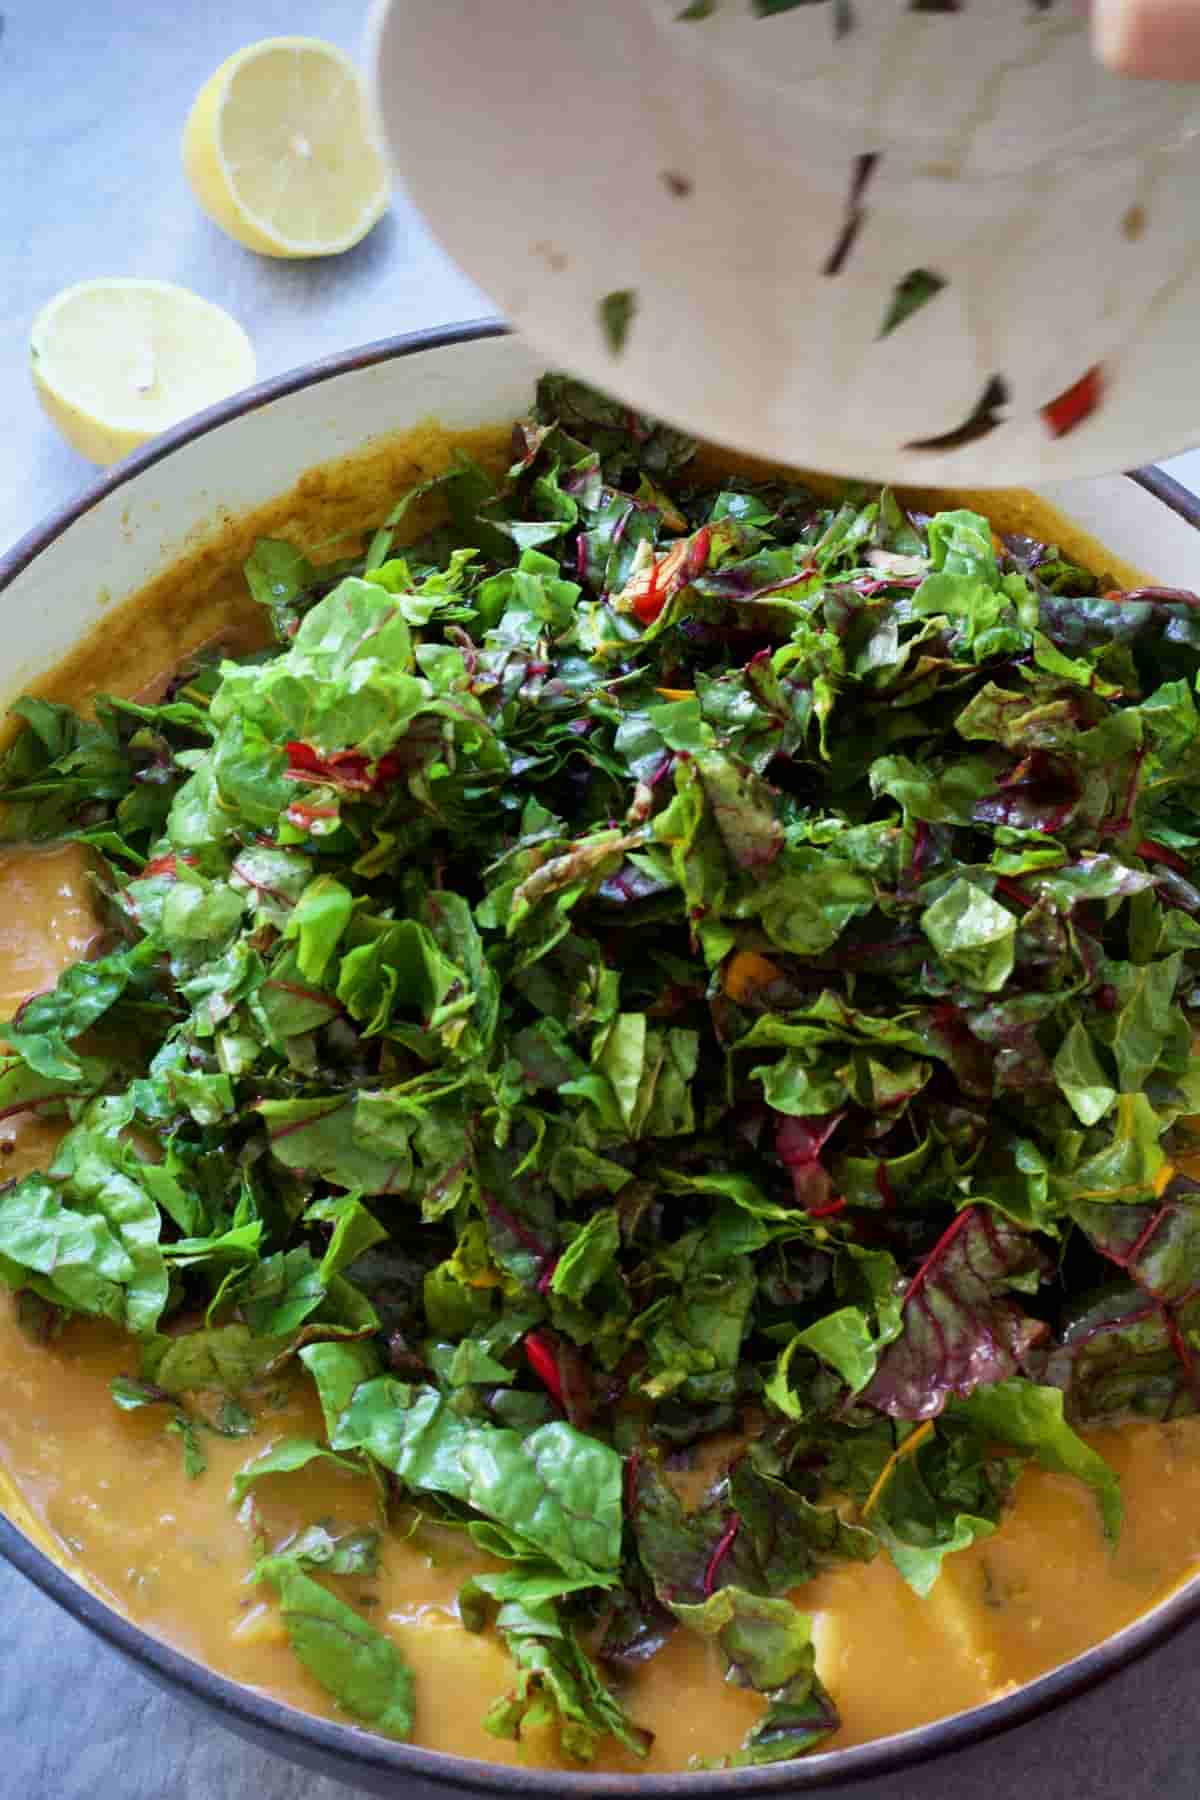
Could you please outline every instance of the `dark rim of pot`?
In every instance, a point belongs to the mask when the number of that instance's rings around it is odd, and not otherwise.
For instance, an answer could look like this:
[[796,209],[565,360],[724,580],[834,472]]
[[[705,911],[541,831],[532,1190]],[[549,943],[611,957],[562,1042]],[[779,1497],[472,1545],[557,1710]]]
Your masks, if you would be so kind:
[[[0,1554],[68,1613],[152,1675],[222,1715],[230,1725],[346,1769],[368,1769],[380,1774],[505,1795],[638,1795],[640,1800],[693,1800],[736,1788],[743,1793],[772,1794],[788,1789],[828,1787],[911,1766],[1013,1728],[1102,1683],[1200,1615],[1200,1576],[1141,1618],[1082,1655],[1010,1694],[965,1712],[870,1743],[759,1768],[641,1775],[579,1774],[494,1764],[406,1745],[287,1706],[215,1672],[142,1629],[93,1594],[0,1514]],[[304,388],[360,369],[427,351],[509,334],[502,320],[482,319],[380,341],[312,363],[244,391],[194,416],[123,460],[18,542],[0,561],[0,591],[92,507],[166,456],[216,428]],[[1196,529],[1200,529],[1200,499],[1159,469],[1140,469],[1129,477]]]

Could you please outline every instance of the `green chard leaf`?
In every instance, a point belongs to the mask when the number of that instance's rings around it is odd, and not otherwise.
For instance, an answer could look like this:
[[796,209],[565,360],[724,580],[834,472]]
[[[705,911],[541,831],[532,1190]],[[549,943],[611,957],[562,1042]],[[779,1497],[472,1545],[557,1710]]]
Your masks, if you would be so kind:
[[544,1425],[523,1438],[517,1432],[463,1420],[433,1387],[414,1388],[388,1377],[367,1375],[371,1357],[352,1346],[319,1345],[300,1352],[318,1383],[334,1450],[364,1449],[415,1493],[445,1494],[505,1528],[529,1552],[546,1556],[569,1575],[581,1575],[601,1586],[613,1582],[620,1557],[622,1478],[620,1458],[610,1447],[560,1422]]
[[1102,1458],[1078,1437],[1064,1419],[1064,1397],[1060,1391],[1019,1378],[976,1389],[967,1400],[951,1402],[952,1416],[965,1419],[1003,1445],[1037,1460],[1043,1468],[1079,1479],[1096,1492],[1106,1535],[1115,1540],[1120,1532],[1123,1510],[1118,1479]]
[[414,1679],[394,1642],[302,1570],[299,1558],[285,1554],[266,1557],[257,1564],[256,1576],[275,1591],[291,1646],[300,1661],[348,1716],[391,1738],[408,1739],[413,1726]]
[[351,1473],[363,1473],[360,1465],[346,1457],[337,1456],[311,1440],[288,1438],[281,1441],[252,1460],[234,1476],[230,1497],[239,1505],[251,1487],[264,1477],[292,1473],[308,1466],[315,1460],[322,1460]]

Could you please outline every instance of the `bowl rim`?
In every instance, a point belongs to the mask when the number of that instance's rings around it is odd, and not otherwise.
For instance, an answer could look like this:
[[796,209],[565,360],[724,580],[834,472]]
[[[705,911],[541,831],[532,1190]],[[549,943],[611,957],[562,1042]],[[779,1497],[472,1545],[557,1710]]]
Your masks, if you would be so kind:
[[[924,1763],[1009,1731],[1094,1688],[1200,1617],[1200,1573],[1142,1616],[1092,1648],[1009,1694],[959,1713],[867,1743],[761,1767],[648,1774],[589,1774],[498,1764],[394,1741],[352,1725],[310,1714],[219,1673],[134,1623],[42,1550],[0,1511],[0,1555],[75,1619],[159,1683],[216,1712],[231,1729],[287,1755],[288,1748],[329,1770],[371,1770],[375,1774],[506,1796],[639,1796],[646,1800],[698,1800],[736,1786],[742,1794],[774,1794],[786,1789],[831,1788]],[[312,385],[415,354],[513,334],[500,318],[484,317],[378,340],[311,362],[256,384],[194,415],[112,466],[0,555],[0,593],[79,518],[162,459],[212,431]],[[1200,530],[1200,498],[1159,468],[1142,468],[1126,475],[1194,529]]]

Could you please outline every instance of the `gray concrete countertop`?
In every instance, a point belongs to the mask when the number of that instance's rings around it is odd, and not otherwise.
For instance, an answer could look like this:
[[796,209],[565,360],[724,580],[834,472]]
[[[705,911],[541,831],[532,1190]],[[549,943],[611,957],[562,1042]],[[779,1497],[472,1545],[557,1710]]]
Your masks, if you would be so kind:
[[[328,263],[281,263],[258,258],[229,242],[195,209],[179,166],[178,139],[188,107],[201,83],[227,53],[262,36],[302,31],[357,48],[363,0],[311,0],[300,10],[282,0],[218,0],[169,8],[148,0],[95,5],[79,0],[8,0],[0,38],[0,549],[88,483],[93,472],[50,430],[34,400],[26,368],[29,324],[43,302],[67,283],[104,273],[152,276],[184,284],[233,311],[255,342],[263,378],[367,340],[487,313],[488,301],[436,248],[419,219],[400,202],[360,248]],[[0,1564],[0,1794],[52,1800],[350,1800],[350,1788],[309,1775],[243,1744],[172,1696],[163,1695],[9,1569]],[[1027,1793],[1048,1800],[1193,1800],[1200,1778],[1200,1740],[1194,1671],[1200,1631],[1194,1631],[1075,1706],[995,1743],[885,1784],[890,1800],[1003,1800]],[[1171,465],[1180,480],[1200,487],[1200,451]],[[843,1791],[848,1799],[886,1791],[881,1783]]]
[[366,0],[308,0],[301,10],[283,0],[216,0],[166,9],[147,0],[88,6],[82,0],[0,0],[8,15],[0,42],[0,518],[0,546],[6,547],[91,479],[94,472],[53,430],[37,405],[28,376],[28,334],[34,315],[62,286],[104,274],[149,277],[181,283],[230,311],[251,336],[261,379],[369,340],[490,313],[491,304],[437,249],[419,218],[401,199],[361,245],[342,257],[294,262],[260,257],[232,242],[198,210],[185,180],[178,148],[184,120],[199,87],[229,53],[264,36],[300,33],[327,38],[356,53],[366,11]]

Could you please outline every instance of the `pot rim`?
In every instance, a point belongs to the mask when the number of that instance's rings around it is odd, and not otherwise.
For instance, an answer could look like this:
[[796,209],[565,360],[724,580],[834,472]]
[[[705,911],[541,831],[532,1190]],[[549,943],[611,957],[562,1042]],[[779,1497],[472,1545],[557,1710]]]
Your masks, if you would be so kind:
[[[1145,1615],[1077,1657],[1001,1698],[890,1737],[762,1767],[629,1775],[571,1773],[489,1763],[394,1741],[354,1726],[312,1715],[220,1674],[137,1625],[86,1587],[0,1513],[0,1555],[74,1618],[154,1678],[219,1714],[230,1727],[287,1753],[288,1742],[329,1767],[426,1780],[438,1786],[549,1800],[552,1795],[637,1797],[641,1800],[695,1800],[736,1787],[742,1794],[774,1794],[786,1789],[830,1788],[923,1763],[1013,1729],[1096,1687],[1200,1617],[1200,1575],[1195,1576]],[[383,339],[315,361],[241,391],[192,417],[132,453],[46,517],[0,558],[0,594],[47,548],[99,502],[193,440],[297,391],[362,369],[430,350],[512,334],[502,319],[486,317]],[[1200,531],[1200,498],[1158,467],[1129,471],[1127,476],[1193,528]]]

